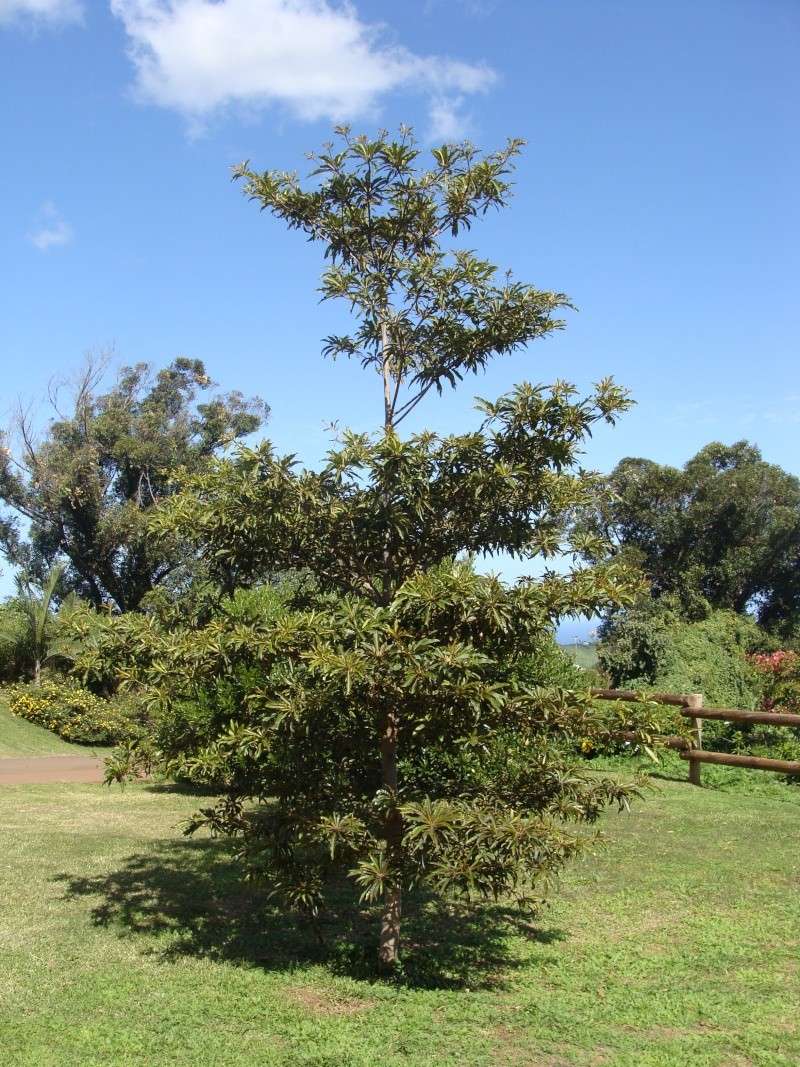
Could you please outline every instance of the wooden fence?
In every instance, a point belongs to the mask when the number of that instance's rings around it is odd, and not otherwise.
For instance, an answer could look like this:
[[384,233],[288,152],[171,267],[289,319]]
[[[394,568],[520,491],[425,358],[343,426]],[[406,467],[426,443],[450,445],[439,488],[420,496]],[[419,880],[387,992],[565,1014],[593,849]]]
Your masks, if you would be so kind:
[[[630,690],[592,689],[592,695],[598,699],[614,701],[639,702],[645,700],[681,708],[681,715],[692,720],[692,739],[674,735],[660,737],[661,743],[679,751],[679,755],[689,763],[689,781],[696,785],[701,785],[701,767],[703,763],[718,764],[764,770],[800,776],[800,762],[703,750],[703,720],[710,720],[766,724],[800,728],[800,715],[778,712],[747,711],[742,709],[704,708],[703,694],[644,694]],[[622,739],[634,739],[637,735],[623,732]]]

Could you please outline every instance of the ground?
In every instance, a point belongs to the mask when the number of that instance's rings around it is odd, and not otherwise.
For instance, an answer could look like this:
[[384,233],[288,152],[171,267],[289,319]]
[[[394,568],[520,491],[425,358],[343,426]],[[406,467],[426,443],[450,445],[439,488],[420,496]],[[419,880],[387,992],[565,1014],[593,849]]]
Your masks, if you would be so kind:
[[596,668],[598,663],[597,644],[591,644],[569,643],[561,646],[563,650],[576,664],[584,669],[589,670]]
[[69,744],[50,731],[11,714],[0,698],[0,789],[10,784],[56,781],[101,782],[104,777],[104,758],[110,750],[101,747]]
[[141,784],[124,788],[71,784],[5,786],[0,791],[3,903],[0,915],[0,1046],[6,1067],[193,1065],[283,1067],[672,1067],[795,1067],[800,1060],[800,849],[800,789],[755,772],[723,772],[704,790],[667,777],[630,813],[604,819],[605,844],[570,869],[553,904],[531,925],[510,914],[501,933],[498,913],[484,912],[467,923],[424,912],[408,929],[407,974],[393,985],[370,978],[359,925],[329,924],[325,952],[312,936],[238,885],[229,855],[218,842],[183,837],[180,826],[199,801],[171,787]]

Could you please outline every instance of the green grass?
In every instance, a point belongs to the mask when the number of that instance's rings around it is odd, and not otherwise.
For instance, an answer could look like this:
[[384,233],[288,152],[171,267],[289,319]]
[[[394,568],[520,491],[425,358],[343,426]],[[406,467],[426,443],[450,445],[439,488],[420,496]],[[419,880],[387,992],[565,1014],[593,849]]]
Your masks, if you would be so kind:
[[424,912],[408,927],[406,979],[387,985],[369,978],[358,924],[329,926],[330,947],[323,953],[308,933],[240,887],[226,849],[215,841],[183,838],[178,825],[198,801],[177,791],[140,785],[112,791],[94,785],[7,786],[0,793],[3,905],[0,916],[0,1046],[4,1067],[67,1065],[257,1065],[265,1067],[430,1067],[797,1067],[800,1051],[797,1005],[800,1001],[800,791],[763,775],[754,792],[697,788],[668,780],[631,814],[606,817],[607,846],[572,867],[555,902],[531,925],[491,909],[465,923]]
[[589,645],[571,643],[560,646],[564,652],[579,666],[586,670],[591,670],[596,668],[598,663],[597,646],[593,644]]
[[0,758],[9,757],[60,755],[92,755],[101,750],[66,742],[50,731],[11,714],[0,695]]

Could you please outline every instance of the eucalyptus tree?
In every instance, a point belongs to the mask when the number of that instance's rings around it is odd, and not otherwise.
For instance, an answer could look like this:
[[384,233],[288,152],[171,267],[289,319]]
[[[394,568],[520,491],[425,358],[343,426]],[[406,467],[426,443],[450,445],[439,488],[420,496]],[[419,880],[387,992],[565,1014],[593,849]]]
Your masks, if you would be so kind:
[[[266,444],[213,463],[156,512],[153,525],[165,537],[191,537],[209,567],[242,578],[284,572],[300,576],[291,588],[237,593],[208,624],[183,631],[149,618],[121,620],[92,653],[98,663],[111,652],[124,658],[126,682],[148,685],[161,725],[155,752],[172,772],[215,787],[223,797],[197,820],[238,838],[249,865],[290,902],[316,915],[334,878],[348,875],[380,914],[379,961],[387,968],[398,962],[404,893],[418,889],[470,899],[516,893],[524,899],[582,845],[582,827],[611,802],[625,803],[627,788],[581,771],[570,756],[579,739],[609,733],[621,712],[596,710],[588,695],[538,684],[536,654],[562,616],[598,612],[631,596],[628,572],[618,563],[583,568],[574,553],[599,549],[596,539],[566,542],[569,514],[590,502],[596,481],[578,466],[582,443],[598,421],[612,422],[629,404],[623,391],[606,379],[585,399],[563,381],[549,388],[524,383],[494,402],[479,401],[479,423],[467,434],[419,432],[403,437],[398,428],[424,398],[559,329],[566,296],[519,283],[458,243],[485,212],[506,205],[519,140],[485,156],[468,144],[437,147],[427,168],[410,132],[369,140],[339,129],[337,144],[319,154],[308,186],[291,173],[236,168],[247,194],[265,210],[320,245],[327,260],[321,294],[346,301],[356,318],[352,333],[325,339],[328,356],[357,358],[376,381],[376,433],[342,433],[319,470],[309,470]],[[566,568],[511,584],[476,570],[475,557],[502,552],[533,562],[567,553]]]
[[756,608],[761,622],[779,632],[790,633],[800,625],[800,479],[763,459],[758,448],[744,440],[733,444],[709,443],[679,469],[632,456],[622,459],[604,481],[605,492],[597,495],[580,519],[582,527],[612,544],[614,553],[642,567],[655,599],[682,603],[687,615],[701,615],[711,609],[725,609],[744,614]]
[[163,543],[157,547],[147,531],[150,508],[170,493],[177,468],[196,470],[210,457],[259,428],[268,410],[259,399],[246,400],[239,392],[211,395],[213,384],[202,361],[181,357],[158,371],[145,362],[121,369],[109,388],[102,389],[108,359],[89,359],[67,406],[61,401],[64,390],[50,389],[53,417],[39,437],[28,414],[21,411],[0,452],[0,500],[7,512],[0,519],[0,548],[10,561],[41,580],[55,563],[62,565],[62,590],[75,592],[97,607],[110,606],[119,611],[137,610],[150,592],[180,578],[188,560],[183,545]]

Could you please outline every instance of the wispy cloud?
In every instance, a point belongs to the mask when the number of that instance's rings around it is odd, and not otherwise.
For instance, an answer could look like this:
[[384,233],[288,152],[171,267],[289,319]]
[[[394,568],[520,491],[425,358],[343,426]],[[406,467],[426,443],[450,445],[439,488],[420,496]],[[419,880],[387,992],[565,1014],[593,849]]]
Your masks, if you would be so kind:
[[54,24],[76,22],[81,21],[83,14],[83,4],[78,0],[0,0],[0,25],[15,22],[29,22]]
[[429,106],[429,136],[431,141],[438,142],[448,142],[460,140],[466,134],[468,127],[468,121],[463,111],[464,96],[453,96],[432,99]]
[[[455,0],[458,6],[464,14],[478,18],[486,17],[494,13],[497,7],[497,0]],[[427,14],[433,14],[436,10],[442,6],[443,2],[451,3],[453,0],[425,0],[424,9]]]
[[780,400],[761,403],[724,397],[717,401],[707,400],[688,402],[677,405],[662,416],[664,422],[677,426],[697,426],[710,427],[725,426],[737,430],[749,430],[763,423],[788,426],[800,424],[800,393],[783,395]]
[[111,0],[111,11],[122,21],[130,42],[129,54],[135,68],[135,90],[142,100],[180,112],[198,126],[219,110],[236,105],[250,110],[279,104],[301,119],[341,121],[373,116],[386,94],[397,89],[427,95],[432,126],[458,137],[460,97],[488,90],[497,76],[488,66],[435,55],[420,55],[388,40],[386,27],[363,21],[352,3],[335,5],[327,0]]
[[46,251],[53,247],[63,246],[70,243],[74,236],[73,228],[64,220],[54,203],[49,201],[44,204],[40,210],[36,228],[27,236],[31,243],[41,251]]

